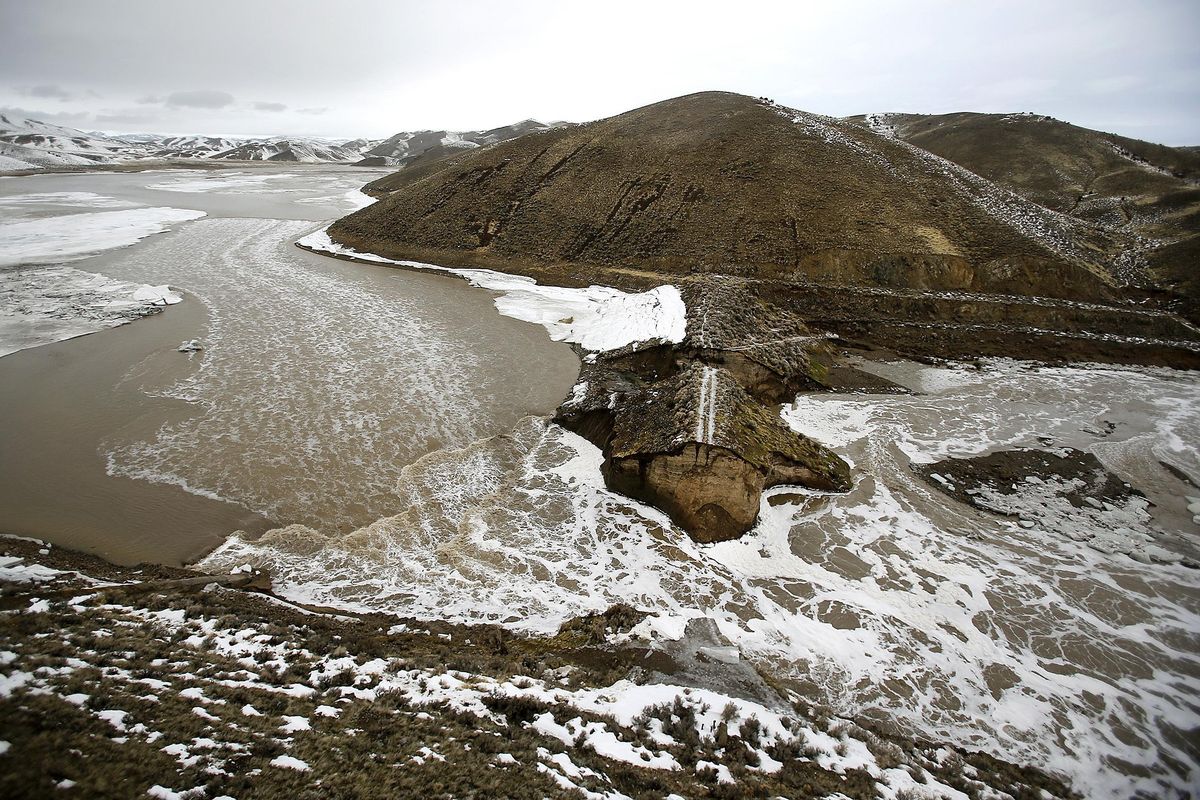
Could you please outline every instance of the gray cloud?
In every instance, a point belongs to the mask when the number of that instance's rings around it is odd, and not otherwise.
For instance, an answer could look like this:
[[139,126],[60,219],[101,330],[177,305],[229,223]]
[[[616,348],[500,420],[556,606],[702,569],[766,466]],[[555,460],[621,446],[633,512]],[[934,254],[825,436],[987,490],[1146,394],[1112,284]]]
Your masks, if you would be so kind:
[[326,113],[329,109],[326,107],[311,107],[309,108],[303,108],[297,109],[298,113],[309,115],[321,115]]
[[142,104],[153,104],[160,105],[166,103],[166,97],[158,95],[143,95],[136,100],[137,103]]
[[166,98],[165,102],[169,106],[214,109],[223,108],[234,103],[235,99],[232,95],[226,92],[211,90],[195,90],[193,91],[178,91],[170,93]]
[[32,97],[55,99],[65,101],[73,99],[75,95],[57,84],[40,84],[22,90],[22,93]]
[[4,106],[0,108],[0,113],[8,116],[28,118],[48,123],[71,127],[78,127],[88,122],[92,115],[85,111],[64,111],[52,112],[40,110],[33,110],[12,106]]
[[255,110],[273,112],[282,112],[287,110],[288,106],[282,103],[257,101],[253,104],[255,109]]

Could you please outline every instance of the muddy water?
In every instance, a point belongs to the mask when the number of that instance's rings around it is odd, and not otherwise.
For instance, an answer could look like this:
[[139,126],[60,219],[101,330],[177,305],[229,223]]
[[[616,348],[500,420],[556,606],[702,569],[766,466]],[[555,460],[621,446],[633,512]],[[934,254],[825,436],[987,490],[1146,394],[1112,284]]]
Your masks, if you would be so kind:
[[[568,392],[579,365],[569,347],[551,342],[541,328],[499,316],[490,295],[453,278],[341,262],[301,251],[292,242],[353,205],[347,194],[372,176],[346,168],[272,170],[35,176],[0,183],[0,193],[45,196],[44,214],[60,213],[79,192],[134,203],[204,210],[208,217],[71,266],[135,283],[170,284],[189,293],[185,303],[127,326],[0,358],[0,486],[0,528],[102,553],[113,560],[176,562],[194,558],[240,527],[258,533],[269,525],[302,522],[347,531],[396,511],[400,468],[427,453],[507,430],[522,416],[549,413]],[[191,354],[176,352],[183,340],[199,339],[205,349]]]
[[839,713],[883,719],[910,733],[954,742],[1064,774],[1088,797],[1171,796],[1196,784],[1200,714],[1200,572],[1179,564],[1149,564],[1095,548],[1061,530],[1025,529],[1017,520],[975,511],[916,479],[908,465],[1014,446],[1071,446],[1094,452],[1125,478],[1154,492],[1162,507],[1100,523],[1162,529],[1195,546],[1200,527],[1183,514],[1190,486],[1160,463],[1200,478],[1200,380],[1171,370],[1045,369],[1014,362],[992,362],[984,370],[936,369],[906,363],[881,369],[923,393],[911,396],[802,397],[787,413],[797,427],[835,446],[854,463],[855,488],[844,496],[776,489],[764,501],[760,525],[741,541],[697,546],[655,510],[604,491],[598,450],[563,429],[526,419],[512,435],[430,455],[404,470],[403,511],[350,534],[294,527],[268,533],[258,543],[232,538],[203,563],[216,570],[247,560],[270,568],[281,591],[325,604],[385,609],[418,616],[497,621],[525,630],[552,631],[564,618],[624,602],[657,612],[636,633],[650,637],[678,636],[689,619],[707,617],[758,666],[794,680],[804,696]]
[[154,559],[176,564],[215,546],[233,529],[260,532],[268,527],[268,521],[242,507],[186,492],[181,487],[108,476],[101,441],[117,433],[127,436],[152,436],[165,421],[186,419],[192,410],[188,404],[145,395],[141,383],[168,383],[183,379],[195,366],[174,350],[182,339],[203,335],[206,324],[205,308],[190,298],[176,308],[129,325],[4,356],[0,365],[0,530],[35,537],[95,553],[122,564]]

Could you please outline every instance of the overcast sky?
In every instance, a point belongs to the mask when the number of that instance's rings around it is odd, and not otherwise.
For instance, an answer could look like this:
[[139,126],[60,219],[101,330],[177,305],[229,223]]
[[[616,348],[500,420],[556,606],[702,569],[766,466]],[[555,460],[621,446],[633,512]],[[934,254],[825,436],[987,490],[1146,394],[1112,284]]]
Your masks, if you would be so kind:
[[1200,144],[1200,4],[1197,0],[984,2],[925,0],[902,2],[614,2],[473,2],[355,2],[351,0],[210,0],[202,3],[66,0],[0,0],[0,108],[73,127],[114,131],[248,135],[285,133],[337,137],[382,137],[403,129],[482,129],[526,118],[580,121],[598,118],[673,96],[711,88],[764,96],[804,110],[839,116],[870,111],[1034,111],[1090,127],[1172,144]]

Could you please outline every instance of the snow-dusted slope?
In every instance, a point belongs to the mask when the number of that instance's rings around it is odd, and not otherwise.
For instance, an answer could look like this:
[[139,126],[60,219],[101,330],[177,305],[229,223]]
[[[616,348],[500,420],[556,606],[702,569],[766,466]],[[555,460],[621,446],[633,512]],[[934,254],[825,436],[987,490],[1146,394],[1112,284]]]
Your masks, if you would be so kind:
[[19,170],[61,166],[86,166],[104,162],[78,155],[18,145],[0,139],[0,169],[9,170]]
[[358,138],[344,142],[339,146],[343,149],[352,151],[361,155],[381,144],[382,140],[374,139]]
[[0,169],[21,169],[54,166],[78,166],[123,160],[140,154],[140,148],[136,145],[102,136],[14,115],[0,114]]
[[214,159],[319,163],[320,162],[341,162],[356,161],[360,156],[359,152],[315,139],[295,138],[279,138],[268,140],[259,140],[244,142],[234,148],[209,156]]
[[80,130],[52,124],[29,118],[8,114],[0,114],[0,134],[7,135],[35,135],[57,137],[64,139],[71,139],[78,138],[102,140],[107,138],[102,135],[86,133]]
[[455,132],[443,130],[430,130],[398,133],[362,153],[365,158],[382,158],[393,164],[404,164],[437,147],[449,150],[470,149],[509,140],[530,132],[554,127],[534,120],[525,120],[517,123],[488,130]]
[[163,158],[208,158],[233,149],[241,145],[246,140],[232,138],[194,135],[163,138],[159,141],[153,144],[152,156]]

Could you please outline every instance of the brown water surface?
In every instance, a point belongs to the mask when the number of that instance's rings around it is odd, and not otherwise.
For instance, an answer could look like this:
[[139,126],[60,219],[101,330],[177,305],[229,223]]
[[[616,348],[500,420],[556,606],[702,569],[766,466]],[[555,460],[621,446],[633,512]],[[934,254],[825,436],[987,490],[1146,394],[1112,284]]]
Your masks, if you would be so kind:
[[[0,196],[27,215],[95,214],[117,201],[203,210],[208,216],[124,248],[70,263],[74,268],[134,283],[169,284],[188,293],[185,302],[129,325],[0,357],[0,529],[102,554],[115,561],[180,563],[200,556],[238,528],[257,534],[272,524],[302,523],[345,532],[397,511],[401,468],[427,453],[505,432],[524,416],[550,413],[569,391],[579,367],[571,348],[550,341],[543,328],[500,316],[489,293],[448,276],[342,262],[297,249],[292,242],[353,205],[353,190],[371,175],[344,168],[282,168],[275,170],[34,176],[2,182]],[[203,351],[178,353],[182,341],[200,339]]]

